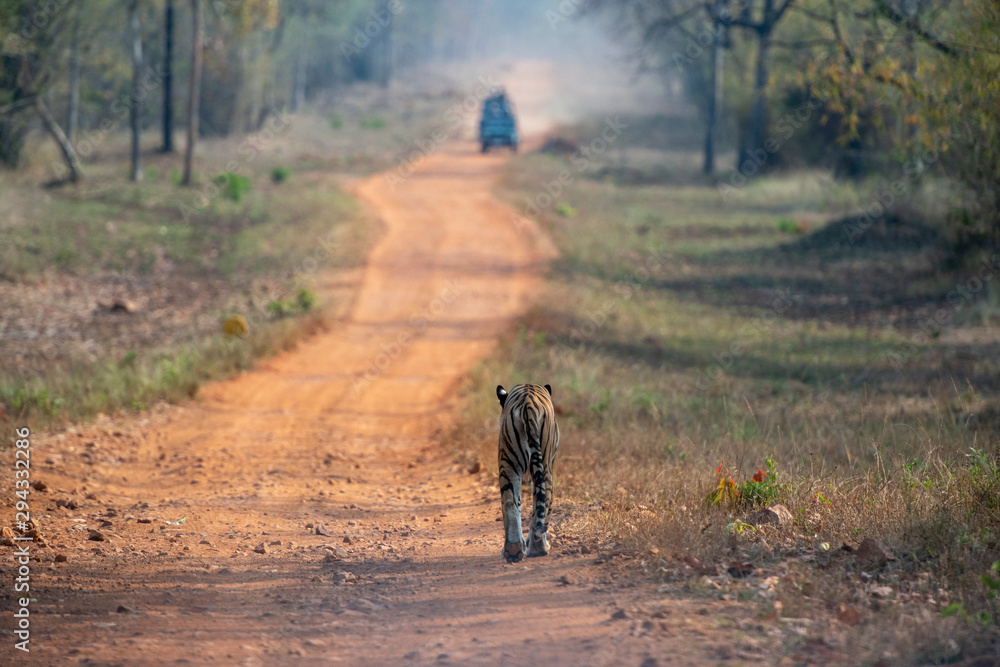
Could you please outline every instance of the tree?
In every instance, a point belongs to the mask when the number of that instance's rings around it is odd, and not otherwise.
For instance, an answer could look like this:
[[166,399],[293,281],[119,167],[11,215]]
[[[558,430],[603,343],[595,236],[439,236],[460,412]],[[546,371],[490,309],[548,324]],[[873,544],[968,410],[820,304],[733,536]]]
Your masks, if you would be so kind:
[[68,169],[68,175],[66,179],[71,182],[78,182],[82,176],[82,167],[73,145],[60,126],[54,119],[41,94],[35,93],[33,97],[34,106],[40,117],[46,130],[52,135],[60,149]]
[[187,116],[187,137],[182,184],[186,186],[192,183],[192,171],[193,155],[198,132],[198,124],[201,88],[202,57],[204,33],[204,20],[201,0],[192,0],[192,44],[191,67]]
[[[35,3],[19,0],[0,1],[0,26],[7,26],[11,29],[1,44],[3,75],[0,80],[0,116],[20,113],[27,109],[34,109],[38,114],[43,126],[56,142],[65,161],[66,181],[78,181],[82,175],[79,159],[67,135],[51,113],[45,98],[62,65],[69,32],[66,17],[55,4],[36,7]],[[0,151],[7,163],[16,163],[23,145],[23,126],[15,119],[5,119],[0,129],[0,138],[5,142]]]
[[719,118],[723,103],[723,51],[726,45],[726,21],[731,18],[728,0],[661,0],[657,3],[643,0],[628,0],[624,2],[614,2],[610,0],[588,0],[585,8],[588,12],[609,11],[615,12],[619,34],[637,42],[636,59],[642,69],[650,68],[655,61],[663,59],[666,64],[686,75],[690,85],[694,72],[704,65],[698,62],[706,44],[710,42],[712,55],[707,74],[708,86],[697,86],[699,96],[703,94],[706,111],[706,125],[703,158],[703,173],[710,174],[714,172],[718,138]]
[[161,152],[170,153],[174,152],[173,141],[174,128],[173,107],[173,58],[174,36],[174,0],[166,0],[164,18],[164,53],[162,132],[162,143]]
[[69,96],[67,118],[67,130],[69,141],[74,143],[79,122],[80,72],[80,41],[81,15],[84,4],[83,0],[79,0],[76,4],[73,20],[72,35],[70,50]]
[[711,11],[712,23],[712,54],[711,83],[708,98],[706,126],[706,133],[703,162],[703,173],[710,176],[714,171],[714,159],[718,133],[718,117],[722,107],[723,93],[723,68],[724,36],[725,26],[721,19],[724,14],[728,13],[727,0],[713,0]]
[[738,15],[720,15],[719,19],[724,25],[741,27],[753,33],[757,40],[757,52],[753,94],[753,105],[747,131],[747,139],[742,151],[737,152],[736,170],[740,168],[744,151],[752,152],[761,148],[767,120],[766,93],[769,77],[769,58],[775,29],[795,0],[780,0],[780,4],[775,5],[775,0],[762,0],[762,6],[758,17],[754,19],[753,4],[749,2],[744,5],[744,11]]
[[139,16],[139,0],[129,0],[128,9],[130,34],[132,45],[132,86],[129,96],[129,111],[131,134],[131,181],[136,182],[141,181],[140,160],[141,114],[140,101],[141,97],[139,93],[142,77],[142,41],[141,24]]
[[953,235],[953,247],[959,256],[984,245],[1000,248],[1000,83],[1000,6],[990,0],[971,0],[942,7],[926,0],[901,3],[884,0],[847,3],[831,0],[828,13],[822,17],[827,37],[837,46],[821,61],[803,71],[807,81],[841,118],[841,142],[855,141],[873,100],[878,101],[881,113],[871,114],[881,136],[888,137],[897,165],[907,183],[935,165],[961,194],[961,204],[949,214],[948,225]]

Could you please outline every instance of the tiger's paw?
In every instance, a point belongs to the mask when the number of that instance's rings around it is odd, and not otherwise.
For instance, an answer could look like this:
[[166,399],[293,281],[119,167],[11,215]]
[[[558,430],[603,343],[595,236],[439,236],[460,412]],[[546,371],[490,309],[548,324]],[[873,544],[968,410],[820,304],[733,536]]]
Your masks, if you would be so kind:
[[502,555],[507,563],[513,563],[520,562],[525,556],[524,542],[506,542],[503,550]]
[[550,549],[550,545],[546,535],[543,534],[540,539],[529,539],[527,554],[527,557],[538,557],[548,555]]

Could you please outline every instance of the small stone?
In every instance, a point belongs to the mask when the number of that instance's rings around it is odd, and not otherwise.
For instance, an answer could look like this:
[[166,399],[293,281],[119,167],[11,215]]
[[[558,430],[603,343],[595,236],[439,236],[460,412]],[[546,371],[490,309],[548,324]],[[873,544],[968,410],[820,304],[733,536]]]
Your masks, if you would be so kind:
[[753,563],[749,561],[732,561],[726,571],[734,578],[744,578],[749,576],[753,573],[754,567]]
[[91,541],[98,541],[100,542],[107,541],[107,536],[99,531],[95,530],[90,530],[88,538]]
[[266,542],[261,541],[254,549],[254,552],[261,554],[269,554],[270,550]]
[[5,538],[13,538],[15,535],[14,531],[9,527],[5,526],[0,529],[0,537]]
[[137,523],[144,524],[151,524],[153,520],[147,517],[143,517],[138,519],[137,518]]
[[332,535],[325,526],[325,524],[320,523],[315,526],[315,534],[318,535],[330,537]]
[[342,571],[335,574],[333,578],[335,583],[342,584],[352,582],[357,580],[357,578],[354,574],[350,572]]
[[577,578],[570,574],[565,574],[560,577],[559,582],[563,585],[575,585],[579,583]]
[[352,544],[352,540],[350,536],[346,536],[346,534],[343,539],[343,542],[346,544]]
[[618,608],[611,616],[611,620],[623,620],[628,618],[628,613],[622,608]]
[[480,461],[475,461],[468,469],[469,474],[477,474],[481,471],[482,467]]
[[364,613],[369,613],[379,611],[381,607],[367,599],[362,598],[352,601],[350,607],[352,609]]
[[134,613],[134,610],[124,605],[119,605],[117,608],[117,613]]
[[856,554],[859,566],[865,570],[877,569],[883,567],[887,562],[896,560],[895,556],[891,553],[883,543],[876,539],[870,537],[866,537],[857,548]]
[[48,490],[48,485],[44,481],[38,480],[33,482],[31,486],[37,491],[44,492]]
[[68,561],[68,557],[64,554],[57,554],[54,558],[54,562],[66,562]]
[[794,519],[790,511],[784,506],[780,504],[779,503],[759,511],[747,517],[746,523],[758,527],[764,525],[786,526],[792,524]]
[[870,593],[875,597],[885,599],[892,597],[894,593],[894,589],[889,586],[875,586],[870,589]]
[[861,614],[858,609],[851,607],[842,607],[838,615],[838,620],[843,623],[850,626],[857,626],[861,621]]
[[584,555],[588,555],[588,554],[592,553],[592,549],[590,547],[586,545],[582,545],[580,548],[580,553]]

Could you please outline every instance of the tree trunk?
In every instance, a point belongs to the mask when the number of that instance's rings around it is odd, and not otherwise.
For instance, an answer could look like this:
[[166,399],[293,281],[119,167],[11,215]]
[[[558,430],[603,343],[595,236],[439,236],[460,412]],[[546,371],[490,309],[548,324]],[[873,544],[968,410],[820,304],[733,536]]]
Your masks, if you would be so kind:
[[291,104],[291,109],[292,113],[296,113],[303,107],[305,100],[305,85],[307,60],[306,45],[303,40],[296,48],[296,53],[295,66]]
[[718,116],[721,112],[723,93],[723,35],[724,27],[719,19],[723,6],[724,0],[714,0],[713,15],[713,61],[711,77],[711,90],[708,100],[706,137],[705,142],[703,172],[707,175],[711,175],[714,171],[714,156],[717,143]]
[[388,88],[391,82],[393,70],[392,45],[392,27],[393,15],[386,2],[385,12],[386,16],[386,24],[383,30],[382,41],[383,53],[382,62],[381,84],[383,88]]
[[140,162],[140,140],[141,130],[140,115],[141,111],[138,91],[141,85],[142,73],[142,42],[141,27],[138,9],[139,0],[130,0],[128,7],[129,19],[129,24],[132,40],[132,87],[129,100],[129,109],[131,132],[131,181],[136,182],[141,181]]
[[192,0],[193,27],[191,69],[187,115],[187,136],[183,178],[182,185],[191,185],[193,156],[198,132],[202,61],[202,48],[204,27],[202,5],[202,0]]
[[82,178],[82,169],[78,157],[72,144],[52,115],[40,94],[35,94],[34,99],[34,105],[46,129],[53,137],[59,146],[69,171],[68,181],[77,182]]
[[161,152],[166,153],[174,152],[173,140],[174,128],[172,78],[173,49],[174,45],[174,5],[173,0],[166,0],[165,15],[165,42],[163,88],[163,96],[162,129],[163,139]]
[[77,5],[73,23],[70,55],[69,88],[69,98],[67,124],[68,138],[70,142],[75,144],[76,131],[78,127],[80,80],[80,60],[79,45],[80,15],[82,4]]
[[[768,61],[771,44],[771,37],[774,24],[773,0],[765,0],[763,18],[757,29],[758,45],[754,93],[747,144],[744,149],[749,152],[757,151],[763,142],[763,135],[766,124],[766,90],[768,82]],[[738,171],[745,155],[738,154],[736,168]]]

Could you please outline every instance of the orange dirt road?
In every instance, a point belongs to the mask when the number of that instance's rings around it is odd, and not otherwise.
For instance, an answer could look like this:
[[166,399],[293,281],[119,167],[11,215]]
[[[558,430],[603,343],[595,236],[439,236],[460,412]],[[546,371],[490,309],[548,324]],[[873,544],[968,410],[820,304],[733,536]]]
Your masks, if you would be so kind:
[[[292,351],[261,363],[257,371],[204,388],[197,402],[126,423],[100,422],[58,435],[39,434],[33,445],[33,477],[50,487],[30,497],[46,547],[32,546],[31,652],[14,652],[11,614],[2,614],[0,663],[37,664],[344,664],[353,665],[464,664],[644,665],[716,662],[729,638],[709,631],[709,609],[744,620],[749,613],[698,602],[702,630],[690,627],[694,603],[660,600],[649,580],[629,576],[640,564],[566,552],[573,536],[555,534],[552,556],[505,565],[494,469],[472,476],[440,450],[440,434],[448,427],[461,378],[492,349],[496,338],[531,301],[552,248],[532,227],[513,225],[513,212],[490,194],[507,156],[501,152],[482,157],[472,141],[445,145],[393,188],[382,175],[359,183],[357,191],[383,219],[386,230],[361,275],[355,303],[341,320]],[[512,74],[510,89],[524,115],[543,100],[545,68],[535,65]],[[4,608],[13,609],[9,546],[4,552]],[[78,507],[56,507],[56,500],[76,498]]]

